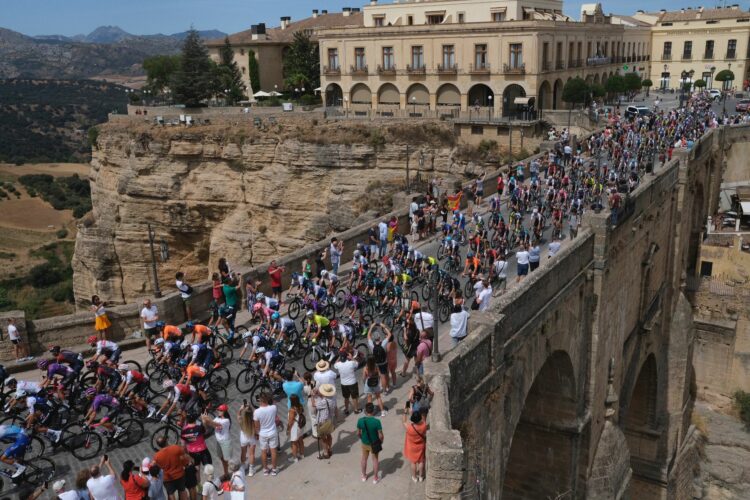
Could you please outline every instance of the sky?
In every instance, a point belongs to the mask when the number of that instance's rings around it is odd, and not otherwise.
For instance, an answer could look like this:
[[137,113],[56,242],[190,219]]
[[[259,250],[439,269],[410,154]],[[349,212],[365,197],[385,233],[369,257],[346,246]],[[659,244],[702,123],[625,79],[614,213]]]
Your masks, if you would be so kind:
[[[269,26],[278,26],[280,16],[291,16],[293,20],[310,16],[312,9],[340,11],[342,7],[362,7],[370,0],[122,0],[0,0],[0,26],[29,35],[57,34],[69,36],[88,33],[103,25],[115,25],[133,34],[175,33],[187,30],[191,25],[198,29],[216,29],[229,33],[233,33],[247,29],[253,24],[264,22]],[[602,2],[604,13],[632,14],[639,9],[653,11],[663,8],[670,10],[691,6],[714,7],[723,3],[714,1],[663,0],[659,2],[644,0],[632,0],[623,5],[622,1],[608,0]],[[564,2],[564,12],[578,20],[581,2]],[[750,0],[739,1],[742,10],[747,10],[750,5]],[[738,3],[737,0],[729,0],[726,4]]]

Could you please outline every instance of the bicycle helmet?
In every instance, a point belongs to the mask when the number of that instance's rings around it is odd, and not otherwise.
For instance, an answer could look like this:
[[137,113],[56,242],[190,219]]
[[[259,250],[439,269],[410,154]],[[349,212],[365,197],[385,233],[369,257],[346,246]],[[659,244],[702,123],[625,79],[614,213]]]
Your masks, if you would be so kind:
[[191,329],[193,329],[195,325],[196,324],[192,321],[188,321],[186,324],[186,328]]
[[26,391],[22,389],[20,389],[15,392],[15,398],[20,398],[26,396]]
[[249,331],[246,332],[242,334],[242,339],[246,341],[252,338],[253,337],[253,333]]
[[333,330],[334,329],[338,327],[338,321],[336,320],[331,320],[330,322],[330,326]]
[[359,250],[355,250],[353,254],[355,258],[360,256],[360,252]]
[[259,301],[263,300],[265,299],[265,295],[261,292],[258,292],[256,295],[256,300]]
[[181,368],[188,366],[188,361],[185,359],[180,359],[178,362],[178,366]]
[[154,343],[156,345],[163,345],[165,341],[164,340],[163,338],[157,338]]
[[261,311],[262,309],[262,304],[258,303],[257,303],[253,305],[252,311],[253,313],[257,313]]
[[88,337],[87,342],[88,343],[93,346],[94,345],[95,345],[98,339],[96,335],[92,335]]
[[118,370],[121,371],[127,371],[129,368],[130,367],[126,364],[119,364],[118,366]]
[[15,386],[17,382],[17,381],[14,377],[10,377],[5,380],[5,385],[9,386],[11,385]]
[[85,394],[87,397],[91,397],[95,396],[97,392],[95,388],[94,387],[90,387],[85,390]]
[[474,253],[472,251],[468,251],[467,254],[467,258],[469,258],[473,257]]
[[313,317],[314,313],[312,309],[309,309],[308,311],[307,309],[306,316],[309,318]]
[[161,329],[165,326],[165,322],[161,321],[157,321],[155,325],[157,328]]
[[274,321],[279,319],[280,318],[280,314],[278,312],[274,312],[271,317]]
[[452,241],[452,237],[451,236],[447,236],[446,239],[447,242],[451,242]]
[[39,370],[45,371],[49,365],[50,364],[50,360],[44,359],[42,359],[37,362],[37,366]]
[[61,349],[59,345],[55,345],[55,346],[50,347],[49,351],[51,354],[55,354],[55,355],[59,353]]
[[321,273],[321,277],[324,277],[328,275],[328,271],[326,270],[322,270]]

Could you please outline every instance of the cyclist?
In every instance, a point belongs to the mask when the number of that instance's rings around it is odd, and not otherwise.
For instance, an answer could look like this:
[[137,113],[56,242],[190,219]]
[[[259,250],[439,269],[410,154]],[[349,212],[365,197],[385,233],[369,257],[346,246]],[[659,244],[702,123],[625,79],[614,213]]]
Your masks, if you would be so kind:
[[181,341],[184,335],[182,329],[174,325],[164,325],[162,331],[162,338],[166,341],[172,340],[173,342],[177,342]]
[[93,396],[93,401],[85,417],[87,425],[92,425],[97,416],[97,414],[101,408],[107,408],[107,414],[100,419],[100,423],[109,433],[113,433],[113,439],[116,439],[126,430],[121,427],[115,425],[114,420],[119,414],[121,410],[121,406],[119,400],[111,394],[107,394],[103,393],[97,394],[95,388],[87,388],[85,394],[89,397]]
[[101,365],[94,361],[87,363],[89,369],[96,372],[97,378],[97,382],[95,386],[99,391],[107,390],[116,391],[119,387],[122,378],[117,369],[107,365]]
[[[53,385],[57,396],[60,401],[65,401],[65,396],[62,388],[68,388],[72,381],[76,378],[77,374],[73,369],[66,365],[45,359],[38,361],[37,365],[39,369],[46,372],[46,378],[41,385],[42,388]],[[55,377],[61,377],[57,380]],[[59,380],[60,384],[56,384]]]
[[108,362],[116,365],[121,355],[121,350],[116,342],[105,340],[98,340],[97,335],[93,335],[88,338],[88,342],[92,348],[96,348],[95,354],[90,359],[90,361],[95,361],[104,363]]
[[16,470],[10,478],[15,479],[21,477],[27,468],[21,463],[28,447],[31,443],[31,439],[26,430],[16,426],[0,426],[7,428],[3,430],[4,435],[1,437],[15,440],[13,444],[6,449],[0,457],[0,461],[6,464],[15,466]]
[[330,340],[331,332],[330,321],[327,317],[315,313],[311,310],[307,310],[307,315],[308,325],[304,336],[309,339],[311,330],[314,324],[315,329],[315,333],[312,339],[312,343],[316,343],[321,334],[324,334],[324,338]]
[[[131,395],[134,405],[141,410],[147,409],[148,413],[147,417],[151,417],[155,412],[155,408],[147,404],[144,398],[148,394],[149,384],[149,376],[136,370],[130,370],[127,364],[120,364],[118,369],[123,379],[117,392],[117,397],[124,398],[127,391]],[[128,389],[131,384],[133,384],[129,392]]]
[[481,264],[479,259],[475,256],[472,251],[467,252],[467,256],[462,274],[463,278],[467,276],[467,273],[473,280],[481,270]]
[[422,265],[422,273],[426,273],[429,271],[436,270],[439,266],[438,261],[435,257],[429,256],[423,260]]
[[263,371],[263,376],[267,378],[271,378],[282,382],[284,379],[281,372],[285,364],[285,358],[281,351],[281,343],[276,343],[273,349],[267,350],[264,354],[264,359],[265,361]]
[[270,325],[271,317],[275,311],[265,306],[263,302],[258,302],[253,305],[252,310],[252,316],[253,320],[258,320],[264,325]]
[[15,394],[9,401],[5,407],[9,409],[14,406],[19,398],[24,398],[27,394],[32,395],[37,394],[43,390],[40,384],[36,382],[24,381],[17,381],[15,378],[11,377],[6,380],[6,387],[11,391],[15,390]]
[[27,409],[29,413],[25,421],[27,429],[34,429],[45,434],[55,443],[59,442],[61,435],[61,431],[49,429],[45,425],[55,410],[50,402],[45,398],[38,394],[34,395],[27,395],[25,399]]
[[274,312],[271,316],[271,327],[270,336],[276,338],[283,338],[284,340],[288,340],[293,331],[296,329],[296,325],[294,321],[288,317],[282,317],[279,312]]
[[197,343],[213,343],[212,330],[207,326],[189,321],[186,325],[187,330],[192,333],[190,342],[194,344]]
[[199,343],[191,345],[191,354],[190,365],[197,365],[202,366],[206,370],[210,367],[213,360],[213,351],[204,343]]
[[56,345],[51,347],[49,351],[55,358],[57,362],[66,364],[72,368],[78,375],[84,366],[84,358],[82,354],[67,350],[61,350],[60,346]]
[[333,296],[339,284],[339,276],[328,271],[324,269],[321,272],[321,282],[327,282],[327,288],[329,296]]

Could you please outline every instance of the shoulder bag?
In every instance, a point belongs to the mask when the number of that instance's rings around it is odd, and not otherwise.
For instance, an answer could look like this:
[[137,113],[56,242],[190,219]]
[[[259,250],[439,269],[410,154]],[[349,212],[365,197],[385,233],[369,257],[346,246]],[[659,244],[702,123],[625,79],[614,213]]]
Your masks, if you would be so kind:
[[382,451],[382,442],[376,432],[376,439],[374,440],[372,439],[369,428],[367,424],[367,419],[363,423],[366,433],[370,442],[372,453],[376,455]]

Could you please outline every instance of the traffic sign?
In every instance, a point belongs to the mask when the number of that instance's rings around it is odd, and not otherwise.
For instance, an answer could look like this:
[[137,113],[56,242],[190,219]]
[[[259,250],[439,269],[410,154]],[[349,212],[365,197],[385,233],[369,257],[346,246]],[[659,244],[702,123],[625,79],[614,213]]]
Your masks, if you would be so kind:
[[628,69],[628,65],[624,65],[623,68],[624,71],[627,71]]

